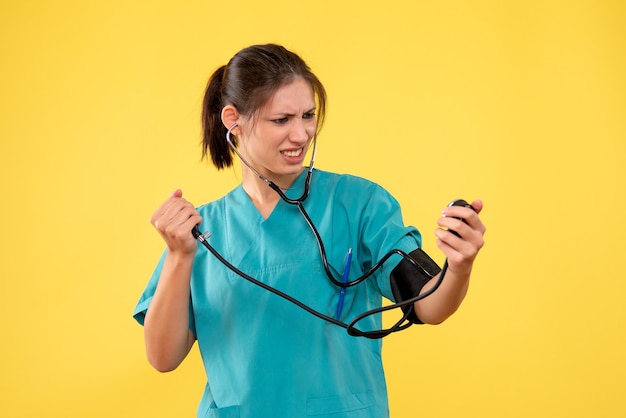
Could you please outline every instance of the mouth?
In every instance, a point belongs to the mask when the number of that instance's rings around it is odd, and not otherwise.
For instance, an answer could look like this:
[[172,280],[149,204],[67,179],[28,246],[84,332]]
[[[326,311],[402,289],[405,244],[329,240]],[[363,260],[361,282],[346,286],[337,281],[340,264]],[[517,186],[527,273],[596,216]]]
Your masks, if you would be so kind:
[[303,152],[303,148],[297,148],[299,149],[285,150],[281,151],[281,154],[287,157],[299,157]]

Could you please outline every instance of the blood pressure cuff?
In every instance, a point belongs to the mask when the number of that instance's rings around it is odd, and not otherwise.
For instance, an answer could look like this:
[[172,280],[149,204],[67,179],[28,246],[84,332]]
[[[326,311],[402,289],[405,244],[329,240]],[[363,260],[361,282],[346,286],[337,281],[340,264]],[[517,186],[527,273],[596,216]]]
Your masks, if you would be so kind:
[[[408,254],[415,262],[417,266],[404,258],[394,269],[390,275],[390,279],[391,289],[396,303],[411,299],[419,295],[423,287],[427,282],[441,271],[440,267],[423,251],[419,248]],[[413,323],[423,324],[414,311],[408,316],[408,320]],[[405,315],[412,305],[410,304],[401,307]]]

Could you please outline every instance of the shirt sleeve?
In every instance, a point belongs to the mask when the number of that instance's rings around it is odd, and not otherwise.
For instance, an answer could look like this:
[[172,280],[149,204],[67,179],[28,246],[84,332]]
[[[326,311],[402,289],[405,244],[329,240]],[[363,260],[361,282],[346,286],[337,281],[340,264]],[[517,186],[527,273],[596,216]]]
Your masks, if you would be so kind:
[[[133,317],[140,325],[144,325],[145,316],[148,310],[158,284],[167,252],[167,250],[165,250],[162,255],[150,278],[149,282],[141,295],[133,313]],[[189,307],[189,329],[196,335],[195,323],[194,318],[192,301],[190,296]]]
[[[422,246],[421,235],[417,228],[405,225],[403,219],[400,206],[396,199],[387,191],[379,185],[371,183],[367,203],[363,210],[360,224],[361,246],[360,250],[363,255],[363,269],[369,269],[390,252],[395,249],[408,253]],[[374,277],[382,295],[388,299],[394,301],[390,283],[390,273],[402,259],[402,255],[395,254],[390,257],[376,273]]]

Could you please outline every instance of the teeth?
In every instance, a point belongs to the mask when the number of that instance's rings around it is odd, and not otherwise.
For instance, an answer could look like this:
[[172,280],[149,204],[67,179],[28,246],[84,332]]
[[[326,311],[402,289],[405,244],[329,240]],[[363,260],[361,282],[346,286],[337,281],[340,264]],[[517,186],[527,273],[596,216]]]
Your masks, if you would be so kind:
[[299,150],[289,151],[282,151],[282,154],[289,157],[295,157],[299,156],[302,152],[302,149],[297,149]]

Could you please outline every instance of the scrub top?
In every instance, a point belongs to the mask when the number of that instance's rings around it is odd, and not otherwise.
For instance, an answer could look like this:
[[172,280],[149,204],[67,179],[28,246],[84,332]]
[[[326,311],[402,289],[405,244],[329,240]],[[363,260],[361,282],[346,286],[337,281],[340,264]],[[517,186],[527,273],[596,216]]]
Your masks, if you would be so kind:
[[[382,341],[350,336],[344,328],[320,319],[237,275],[199,244],[191,273],[190,328],[197,338],[207,377],[207,383],[197,413],[197,417],[244,418],[273,418],[324,417],[377,418],[389,416],[386,386],[381,356]],[[243,272],[328,316],[335,316],[340,289],[330,282],[324,271],[318,245],[310,228],[296,206],[280,200],[268,218],[263,218],[240,185],[222,198],[198,208],[203,220],[200,229],[211,234],[207,241],[226,259]],[[353,249],[349,280],[359,277],[388,252],[396,247],[408,253],[421,246],[421,237],[416,228],[404,226],[399,203],[379,185],[358,177],[313,170],[309,194],[303,205],[320,233],[332,273],[340,281],[348,250]],[[360,284],[346,289],[341,321],[348,323],[361,313],[381,306],[383,297],[393,300],[389,279],[390,272],[402,259],[394,254],[379,271]],[[141,325],[150,304],[163,266],[164,253],[135,309],[134,317]],[[381,313],[367,317],[355,325],[358,329],[368,331],[382,328]],[[298,198],[304,189],[306,169],[285,193],[291,198]]]

